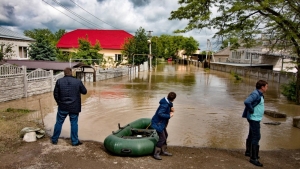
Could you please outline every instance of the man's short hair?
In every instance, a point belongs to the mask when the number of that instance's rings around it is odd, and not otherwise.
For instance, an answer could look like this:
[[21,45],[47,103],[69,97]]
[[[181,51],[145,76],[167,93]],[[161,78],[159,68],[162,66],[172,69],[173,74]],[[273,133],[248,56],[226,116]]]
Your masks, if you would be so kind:
[[167,97],[168,100],[173,101],[174,101],[176,97],[176,93],[174,92],[170,92]]
[[64,75],[67,76],[72,76],[72,69],[68,67],[64,69]]
[[257,81],[256,85],[256,89],[261,89],[262,86],[266,86],[266,84],[269,84],[267,82],[263,80],[258,80],[260,81]]

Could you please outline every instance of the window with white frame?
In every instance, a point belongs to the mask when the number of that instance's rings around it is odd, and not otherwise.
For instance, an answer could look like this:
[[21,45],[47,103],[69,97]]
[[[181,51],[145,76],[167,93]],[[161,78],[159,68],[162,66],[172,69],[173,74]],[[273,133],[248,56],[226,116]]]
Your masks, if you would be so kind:
[[248,60],[253,59],[254,60],[258,60],[261,55],[262,54],[248,52],[247,51],[245,59]]
[[232,51],[232,58],[235,59],[241,59],[242,52],[240,51]]
[[19,46],[19,57],[22,58],[28,58],[28,52],[27,54],[28,47],[25,47]]
[[256,60],[259,59],[259,54],[257,53],[252,53],[252,59]]
[[251,56],[251,53],[250,52],[246,52],[246,55],[245,60],[250,60]]

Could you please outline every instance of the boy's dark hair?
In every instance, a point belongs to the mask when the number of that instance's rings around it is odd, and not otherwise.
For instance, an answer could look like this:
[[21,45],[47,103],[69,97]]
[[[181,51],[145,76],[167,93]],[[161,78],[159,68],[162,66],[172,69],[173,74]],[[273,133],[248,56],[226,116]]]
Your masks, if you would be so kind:
[[168,100],[173,101],[174,101],[176,97],[176,93],[174,92],[170,92],[167,97]]
[[262,86],[266,86],[266,84],[269,84],[267,82],[263,80],[258,80],[260,81],[257,81],[256,85],[256,89],[261,89]]
[[64,75],[67,76],[72,76],[72,69],[68,67],[64,69]]

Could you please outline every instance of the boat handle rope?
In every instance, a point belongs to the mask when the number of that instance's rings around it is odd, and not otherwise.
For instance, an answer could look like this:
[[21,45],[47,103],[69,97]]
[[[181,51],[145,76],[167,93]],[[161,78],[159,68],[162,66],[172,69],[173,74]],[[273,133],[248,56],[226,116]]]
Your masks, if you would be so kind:
[[118,123],[118,127],[119,129],[123,129],[128,126],[130,125],[128,124],[125,126],[121,127],[120,124],[121,123]]
[[131,149],[121,149],[121,152],[124,153],[128,154],[131,153]]
[[117,131],[112,131],[112,134],[116,134],[122,130],[120,129],[123,129],[128,126],[130,126],[128,123],[126,126],[122,127],[120,127],[120,123],[118,123],[118,126],[119,130]]
[[151,125],[151,121],[150,124],[145,128],[148,129]]

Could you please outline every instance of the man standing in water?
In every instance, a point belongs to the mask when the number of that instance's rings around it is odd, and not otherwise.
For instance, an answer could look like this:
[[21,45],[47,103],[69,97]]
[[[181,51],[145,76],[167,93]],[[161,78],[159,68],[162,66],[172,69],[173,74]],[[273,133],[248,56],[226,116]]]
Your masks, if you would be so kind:
[[167,141],[168,133],[166,129],[168,123],[170,118],[173,116],[174,109],[173,106],[173,101],[174,101],[176,97],[176,93],[172,92],[170,92],[167,97],[162,98],[159,103],[160,104],[155,114],[152,118],[151,123],[151,127],[155,129],[156,129],[157,132],[159,136],[159,139],[157,143],[155,148],[153,157],[158,160],[162,160],[162,158],[160,156],[160,155],[171,156],[173,155],[167,151]]
[[86,88],[85,87],[81,81],[72,77],[72,69],[70,68],[65,68],[64,71],[64,75],[66,75],[62,78],[57,80],[54,90],[54,97],[58,105],[57,117],[56,118],[56,123],[54,127],[54,132],[52,137],[51,138],[52,144],[57,144],[65,118],[69,115],[71,126],[71,135],[70,133],[71,141],[73,146],[77,146],[83,144],[79,141],[78,136],[78,118],[79,114],[81,111],[81,94],[86,94],[87,92]]
[[263,93],[267,92],[268,87],[268,83],[267,82],[263,80],[259,80],[256,84],[256,90],[253,91],[247,98],[244,102],[245,106],[245,107],[242,118],[247,118],[247,120],[249,124],[249,132],[248,137],[246,141],[246,149],[245,156],[250,156],[250,162],[255,165],[258,166],[262,167],[263,165],[258,161],[259,157],[258,155],[259,153],[259,142],[261,137],[260,128],[260,121],[262,120],[264,113],[264,97]]

